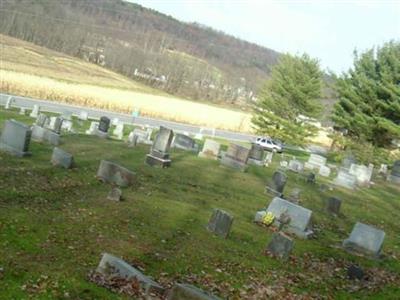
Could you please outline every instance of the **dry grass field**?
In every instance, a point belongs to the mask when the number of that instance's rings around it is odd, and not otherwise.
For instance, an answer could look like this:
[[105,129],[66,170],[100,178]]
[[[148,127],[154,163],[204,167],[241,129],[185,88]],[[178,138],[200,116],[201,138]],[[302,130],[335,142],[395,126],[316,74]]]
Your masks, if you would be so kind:
[[120,112],[129,113],[138,108],[144,116],[164,119],[215,128],[246,132],[251,132],[250,114],[211,105],[177,98],[148,87],[123,76],[100,67],[72,57],[16,39],[0,34],[0,92],[63,102],[73,104],[101,108]]

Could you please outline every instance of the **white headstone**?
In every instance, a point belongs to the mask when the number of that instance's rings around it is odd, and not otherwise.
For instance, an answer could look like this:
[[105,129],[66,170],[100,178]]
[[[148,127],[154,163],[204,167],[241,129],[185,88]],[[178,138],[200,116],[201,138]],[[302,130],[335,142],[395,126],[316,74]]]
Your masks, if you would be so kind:
[[311,154],[308,161],[305,163],[304,167],[307,169],[318,169],[318,171],[320,167],[325,165],[327,160],[325,157],[315,154]]
[[40,110],[40,109],[39,105],[36,105],[36,103],[33,107],[32,111],[30,115],[30,117],[35,118],[37,118],[39,114]]
[[26,113],[26,109],[23,107],[21,107],[19,113],[21,115],[25,115]]
[[302,172],[304,168],[304,164],[301,162],[297,160],[292,160],[294,159],[290,160],[288,165],[288,169],[295,172]]
[[72,130],[72,125],[73,125],[72,121],[65,119],[64,119],[62,123],[62,127],[60,127],[68,132],[71,132]]
[[206,139],[204,144],[202,152],[199,153],[199,156],[202,157],[217,159],[219,154],[220,149],[220,145],[219,143],[215,141],[210,139]]
[[358,186],[359,185],[368,185],[370,181],[372,176],[373,166],[368,167],[364,165],[352,164],[350,167],[349,174],[354,175],[356,178]]
[[110,123],[114,126],[117,126],[119,123],[119,119],[117,118],[113,118],[112,121],[112,123]]
[[10,109],[13,102],[14,102],[14,98],[11,96],[10,95],[7,99],[5,106],[6,111],[7,110]]
[[87,131],[86,129],[86,134],[91,135],[95,134],[95,132],[96,132],[98,128],[99,122],[92,121],[90,125],[90,127]]
[[88,118],[88,113],[85,111],[81,111],[78,117],[79,120],[86,121]]
[[122,123],[118,123],[116,126],[116,127],[113,132],[114,135],[117,136],[118,139],[122,139],[123,138],[124,124]]
[[372,226],[357,222],[354,227],[348,239],[344,240],[343,245],[346,249],[363,252],[370,255],[377,256],[380,254],[385,236],[385,232]]
[[317,173],[321,176],[325,177],[329,177],[331,173],[331,169],[327,166],[320,166],[319,173]]
[[333,182],[335,184],[339,186],[346,187],[344,188],[354,189],[356,184],[356,180],[357,180],[355,176],[343,170],[340,170],[337,176]]

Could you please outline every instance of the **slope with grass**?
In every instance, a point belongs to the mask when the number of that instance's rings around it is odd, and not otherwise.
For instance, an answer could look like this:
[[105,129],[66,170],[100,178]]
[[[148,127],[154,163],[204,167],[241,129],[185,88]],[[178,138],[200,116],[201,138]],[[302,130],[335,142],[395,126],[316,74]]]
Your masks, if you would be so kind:
[[[397,299],[400,292],[398,281],[400,277],[400,225],[398,221],[400,189],[379,180],[371,189],[361,189],[356,193],[340,189],[323,193],[315,186],[307,185],[294,174],[289,173],[288,191],[297,186],[303,189],[301,204],[314,211],[316,238],[311,240],[296,240],[293,255],[287,263],[262,254],[272,234],[272,229],[258,226],[252,223],[255,212],[269,203],[271,198],[263,194],[265,183],[277,166],[276,160],[270,168],[251,167],[246,173],[236,172],[221,166],[215,161],[199,158],[193,154],[175,150],[171,153],[173,164],[167,169],[152,168],[144,164],[145,155],[150,149],[144,145],[129,149],[124,142],[81,135],[65,135],[61,147],[76,156],[76,168],[69,170],[52,167],[50,161],[52,146],[31,142],[32,157],[19,159],[0,152],[0,269],[0,299],[129,299],[125,296],[115,294],[88,281],[87,273],[96,267],[103,252],[112,253],[123,258],[164,284],[180,281],[191,282],[224,298],[235,299],[261,299],[272,298],[287,299],[294,295],[298,297],[352,299],[356,298]],[[337,247],[349,233],[357,220],[385,229],[384,259],[375,261],[349,254]],[[139,180],[134,187],[123,189],[124,201],[117,203],[105,200],[110,187],[97,181],[95,175],[101,159],[112,160],[135,171]],[[225,240],[213,235],[204,229],[213,208],[220,208],[232,213],[235,217],[230,237]],[[368,282],[349,282],[345,277],[345,267],[351,263],[360,264],[371,276]],[[328,216],[324,211],[323,199],[333,194],[343,199],[342,215],[336,218]],[[0,128],[6,119],[14,118],[30,124],[33,120],[16,112],[0,110]],[[79,126],[75,127],[83,131],[87,125]]]
[[0,35],[1,54],[0,59],[0,92],[56,101],[111,110],[126,113],[131,112],[135,109],[139,109],[142,115],[152,117],[215,128],[247,132],[251,131],[250,124],[251,115],[247,113],[213,105],[191,101],[174,97],[136,82],[128,78],[100,67],[66,55],[16,39],[6,36]]

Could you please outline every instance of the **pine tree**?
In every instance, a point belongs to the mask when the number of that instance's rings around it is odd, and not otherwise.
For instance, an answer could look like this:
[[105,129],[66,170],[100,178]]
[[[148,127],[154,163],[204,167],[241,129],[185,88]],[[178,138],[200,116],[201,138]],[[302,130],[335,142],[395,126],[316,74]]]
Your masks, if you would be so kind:
[[286,141],[292,144],[304,144],[306,138],[315,134],[316,128],[299,120],[297,116],[302,115],[309,117],[315,117],[319,115],[322,108],[320,104],[322,85],[322,73],[319,66],[319,62],[305,54],[301,56],[294,56],[287,54],[281,56],[277,64],[272,68],[271,77],[266,83],[260,95],[260,99],[256,105],[252,121],[257,133],[266,135]]
[[392,140],[400,138],[400,42],[392,42],[383,45],[381,48],[368,50],[360,55],[355,51],[354,67],[337,79],[336,88],[339,97],[339,101],[336,105],[332,118],[336,125],[348,130],[348,135],[354,139],[369,142],[378,147],[387,147],[391,144]]

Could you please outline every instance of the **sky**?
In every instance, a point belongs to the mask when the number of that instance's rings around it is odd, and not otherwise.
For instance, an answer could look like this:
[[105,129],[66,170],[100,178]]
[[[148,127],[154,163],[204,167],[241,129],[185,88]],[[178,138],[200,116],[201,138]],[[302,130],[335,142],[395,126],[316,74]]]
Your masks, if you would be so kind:
[[354,50],[363,51],[391,40],[400,41],[400,0],[363,1],[357,0],[350,1],[304,0],[291,1],[253,0],[129,0],[145,7],[151,8],[185,22],[195,22],[200,23],[242,39],[282,52],[294,54],[306,53],[313,57],[318,58],[323,69],[340,73],[347,70],[352,66]]

